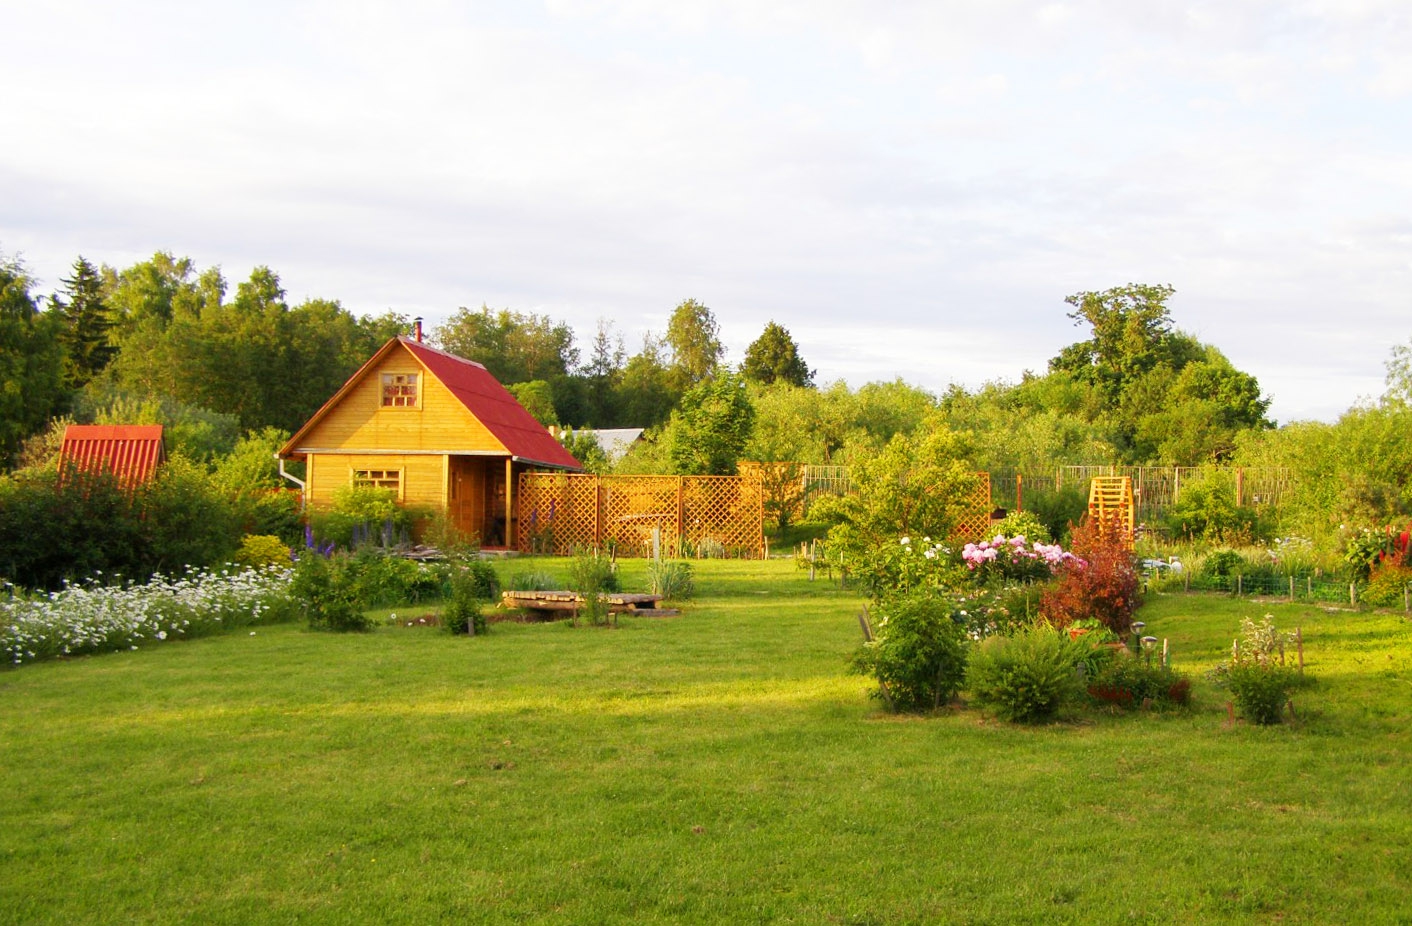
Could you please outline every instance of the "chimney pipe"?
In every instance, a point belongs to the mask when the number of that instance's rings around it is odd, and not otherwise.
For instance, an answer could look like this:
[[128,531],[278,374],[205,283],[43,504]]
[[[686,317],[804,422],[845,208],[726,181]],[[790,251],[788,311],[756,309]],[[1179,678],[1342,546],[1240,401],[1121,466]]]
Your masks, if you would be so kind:
[[423,320],[420,316],[414,319],[413,328],[413,336],[415,341],[419,343],[423,342]]

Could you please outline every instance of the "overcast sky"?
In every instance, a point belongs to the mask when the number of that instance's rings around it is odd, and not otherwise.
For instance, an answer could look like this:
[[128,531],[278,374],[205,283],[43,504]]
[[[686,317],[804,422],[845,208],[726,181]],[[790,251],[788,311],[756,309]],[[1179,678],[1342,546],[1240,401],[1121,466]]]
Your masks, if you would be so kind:
[[1357,399],[1382,393],[1385,358],[1412,335],[1412,10],[1409,0],[1270,0],[1061,2],[818,0],[459,2],[0,2],[7,40],[0,61],[7,140],[0,148],[0,252],[21,256],[44,293],[56,288],[77,255],[122,268],[164,249],[222,269],[233,285],[261,263],[278,271],[291,301],[327,296],[362,314],[392,309],[438,323],[462,304],[547,313],[574,325],[585,347],[599,317],[614,321],[632,351],[688,296],[713,308],[734,361],[771,318],[790,329],[820,381],[902,379],[936,390],[1039,371],[1062,346],[1086,335],[1066,318],[1065,294],[1137,282],[1173,284],[1175,321],[1258,377],[1279,420],[1334,418]]

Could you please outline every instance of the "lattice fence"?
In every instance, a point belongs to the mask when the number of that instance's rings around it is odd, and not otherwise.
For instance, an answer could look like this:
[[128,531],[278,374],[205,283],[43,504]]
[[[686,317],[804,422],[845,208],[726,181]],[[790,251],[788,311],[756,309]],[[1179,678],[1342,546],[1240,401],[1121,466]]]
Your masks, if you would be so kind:
[[1111,528],[1121,532],[1129,546],[1133,544],[1135,526],[1133,485],[1129,476],[1098,476],[1091,479],[1088,509],[1089,518],[1098,521],[1100,531],[1106,531]]
[[763,557],[764,553],[762,480],[748,477],[609,476],[522,473],[518,497],[520,550],[566,555],[583,548],[612,546],[623,556],[651,556],[654,530],[658,532],[664,556]]
[[986,539],[990,536],[992,506],[991,483],[989,473],[981,472],[977,476],[975,491],[967,508],[966,514],[960,519],[955,532],[957,538],[971,541]]

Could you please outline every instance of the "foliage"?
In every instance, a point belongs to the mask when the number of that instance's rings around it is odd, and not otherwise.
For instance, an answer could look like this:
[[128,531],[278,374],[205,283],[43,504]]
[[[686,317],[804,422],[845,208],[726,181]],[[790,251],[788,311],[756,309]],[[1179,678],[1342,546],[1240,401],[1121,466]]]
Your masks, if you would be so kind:
[[667,601],[680,601],[690,599],[693,595],[695,590],[692,565],[687,561],[653,560],[648,563],[648,579],[653,593],[662,595]]
[[80,580],[97,572],[137,579],[190,566],[210,566],[226,562],[235,551],[239,534],[232,500],[209,482],[202,468],[181,457],[173,457],[150,482],[133,490],[124,489],[110,474],[45,469],[23,471],[0,481],[0,574],[25,588],[56,589],[67,579]]
[[489,563],[479,559],[472,559],[462,562],[449,564],[450,597],[441,612],[442,628],[453,634],[484,635],[488,628],[483,609],[484,605],[495,600],[499,590],[498,578]]
[[[76,421],[100,424],[160,424],[164,426],[163,437],[169,453],[204,462],[211,462],[234,452],[240,444],[241,429],[239,419],[234,415],[221,413],[168,398],[138,395],[110,387],[100,388],[94,383],[73,402],[73,413]],[[271,448],[271,457],[260,462],[266,467],[276,470]],[[245,461],[246,446],[240,458]],[[264,437],[256,437],[257,444]]]
[[191,637],[251,625],[289,620],[293,614],[288,595],[290,569],[285,568],[252,568],[236,571],[213,571],[189,568],[179,576],[156,575],[143,584],[102,585],[95,581],[66,585],[49,595],[25,595],[7,584],[0,592],[0,652],[12,664],[91,653],[139,649],[141,645]]
[[754,420],[754,410],[743,380],[727,370],[720,370],[711,378],[705,380],[685,392],[667,430],[668,452],[675,473],[685,475],[733,475],[749,438]]
[[579,553],[571,560],[569,568],[570,588],[578,594],[583,600],[579,615],[585,617],[591,625],[607,625],[611,616],[606,598],[607,593],[618,591],[617,576],[612,562],[594,550]]
[[668,322],[666,341],[672,352],[673,368],[688,386],[698,383],[712,375],[724,358],[724,348],[720,339],[719,325],[710,309],[694,299],[686,299],[673,310]]
[[1070,531],[1072,525],[1080,523],[1086,514],[1088,501],[1086,490],[1077,486],[1067,485],[1055,490],[1046,490],[1025,489],[1024,501],[1027,511],[1043,524],[1050,537],[1061,542]]
[[799,353],[798,347],[787,329],[772,321],[768,322],[762,333],[747,349],[741,369],[742,376],[749,380],[763,384],[785,383],[799,387],[812,386],[813,374]]
[[1367,581],[1374,567],[1394,552],[1393,538],[1389,531],[1364,529],[1349,535],[1344,548],[1344,559],[1351,573],[1356,580]]
[[1133,613],[1140,602],[1140,579],[1133,556],[1120,530],[1108,529],[1091,517],[1073,531],[1072,552],[1078,559],[1070,563],[1056,584],[1045,592],[1041,605],[1042,614],[1057,628],[1085,618],[1095,619],[1120,636],[1130,632]]
[[1031,625],[1010,636],[993,636],[979,643],[971,652],[965,684],[979,702],[1005,721],[1035,723],[1053,718],[1061,708],[1075,699],[1079,691],[1075,651],[1061,634],[1046,625]]
[[249,567],[279,566],[288,567],[291,563],[291,551],[279,537],[266,535],[247,535],[243,536],[234,557],[234,562],[239,565]]
[[1412,567],[1389,562],[1378,566],[1372,571],[1367,587],[1359,593],[1359,599],[1362,603],[1376,607],[1403,607],[1405,589],[1412,584]]
[[1186,539],[1231,543],[1248,542],[1261,536],[1258,514],[1254,508],[1236,505],[1234,477],[1229,469],[1207,468],[1202,471],[1200,476],[1182,485],[1180,497],[1166,512],[1166,521],[1173,536]]
[[1146,703],[1157,705],[1170,704],[1186,707],[1191,701],[1191,679],[1170,667],[1143,657],[1135,657],[1124,653],[1105,660],[1099,670],[1088,675],[1087,693],[1096,701],[1127,708],[1141,707]]
[[58,296],[51,297],[50,312],[58,315],[62,322],[58,339],[64,350],[65,383],[68,388],[81,388],[101,372],[113,358],[117,351],[108,338],[109,311],[103,300],[100,276],[96,267],[81,256],[73,263],[72,276],[61,279],[66,300]]
[[357,600],[355,571],[348,566],[349,557],[344,553],[328,557],[309,553],[297,559],[289,592],[303,609],[311,629],[339,632],[360,632],[372,629],[372,622],[363,612]]
[[1228,686],[1243,717],[1256,724],[1265,725],[1279,723],[1290,692],[1299,680],[1294,670],[1285,664],[1285,646],[1293,640],[1293,633],[1277,631],[1270,614],[1266,614],[1259,623],[1248,617],[1242,619],[1241,636],[1233,647],[1230,661],[1218,667],[1214,674],[1216,680]]
[[573,333],[570,327],[547,316],[501,309],[495,312],[483,305],[477,312],[462,307],[433,333],[433,340],[443,349],[453,354],[482,364],[501,384],[510,385],[538,380],[549,382],[568,374],[578,363],[579,353],[573,345]]
[[19,261],[0,255],[0,468],[6,468],[27,437],[42,430],[50,417],[63,409],[67,396],[64,386],[65,358],[59,339],[63,323],[57,312],[39,313],[29,294],[31,283]]
[[1022,536],[1031,542],[1052,543],[1054,536],[1034,511],[1021,511],[1017,510],[1008,512],[1004,518],[992,524],[992,529],[996,534],[1011,537]]
[[533,380],[525,382],[512,384],[507,387],[518,403],[537,421],[546,427],[560,424],[560,419],[555,407],[553,388],[546,380]]
[[543,571],[533,570],[531,571],[517,571],[510,576],[507,585],[508,589],[518,591],[544,591],[556,589],[559,585],[554,577]]
[[965,677],[966,657],[964,618],[957,600],[935,589],[919,589],[884,600],[875,609],[875,639],[863,645],[855,654],[852,665],[855,671],[875,677],[880,685],[878,693],[891,710],[906,712],[934,710],[954,697]]
[[334,490],[330,508],[310,510],[309,521],[313,536],[318,542],[330,542],[347,549],[366,544],[390,547],[397,545],[410,531],[416,521],[427,514],[399,505],[394,490],[365,486],[348,485]]
[[579,462],[586,472],[605,474],[611,469],[611,464],[602,446],[595,435],[570,428],[559,431],[558,440],[573,457]]
[[1221,549],[1210,552],[1201,563],[1201,571],[1204,575],[1215,576],[1227,576],[1243,572],[1246,564],[1244,557],[1237,551],[1229,549]]
[[815,515],[830,522],[829,544],[843,555],[848,571],[875,600],[902,586],[896,558],[900,537],[948,538],[972,506],[978,479],[966,457],[969,447],[962,438],[940,425],[917,437],[896,436],[880,454],[854,468],[853,478],[858,491],[850,496],[824,498],[815,506]]

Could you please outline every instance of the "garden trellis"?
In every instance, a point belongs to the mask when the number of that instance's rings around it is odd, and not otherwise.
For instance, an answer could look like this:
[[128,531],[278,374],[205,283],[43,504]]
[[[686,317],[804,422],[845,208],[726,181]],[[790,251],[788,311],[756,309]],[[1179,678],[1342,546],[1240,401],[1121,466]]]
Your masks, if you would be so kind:
[[611,548],[623,556],[651,556],[656,542],[663,556],[763,557],[765,553],[762,480],[739,476],[681,476],[527,473],[521,476],[517,497],[521,551],[564,555],[588,548]]

